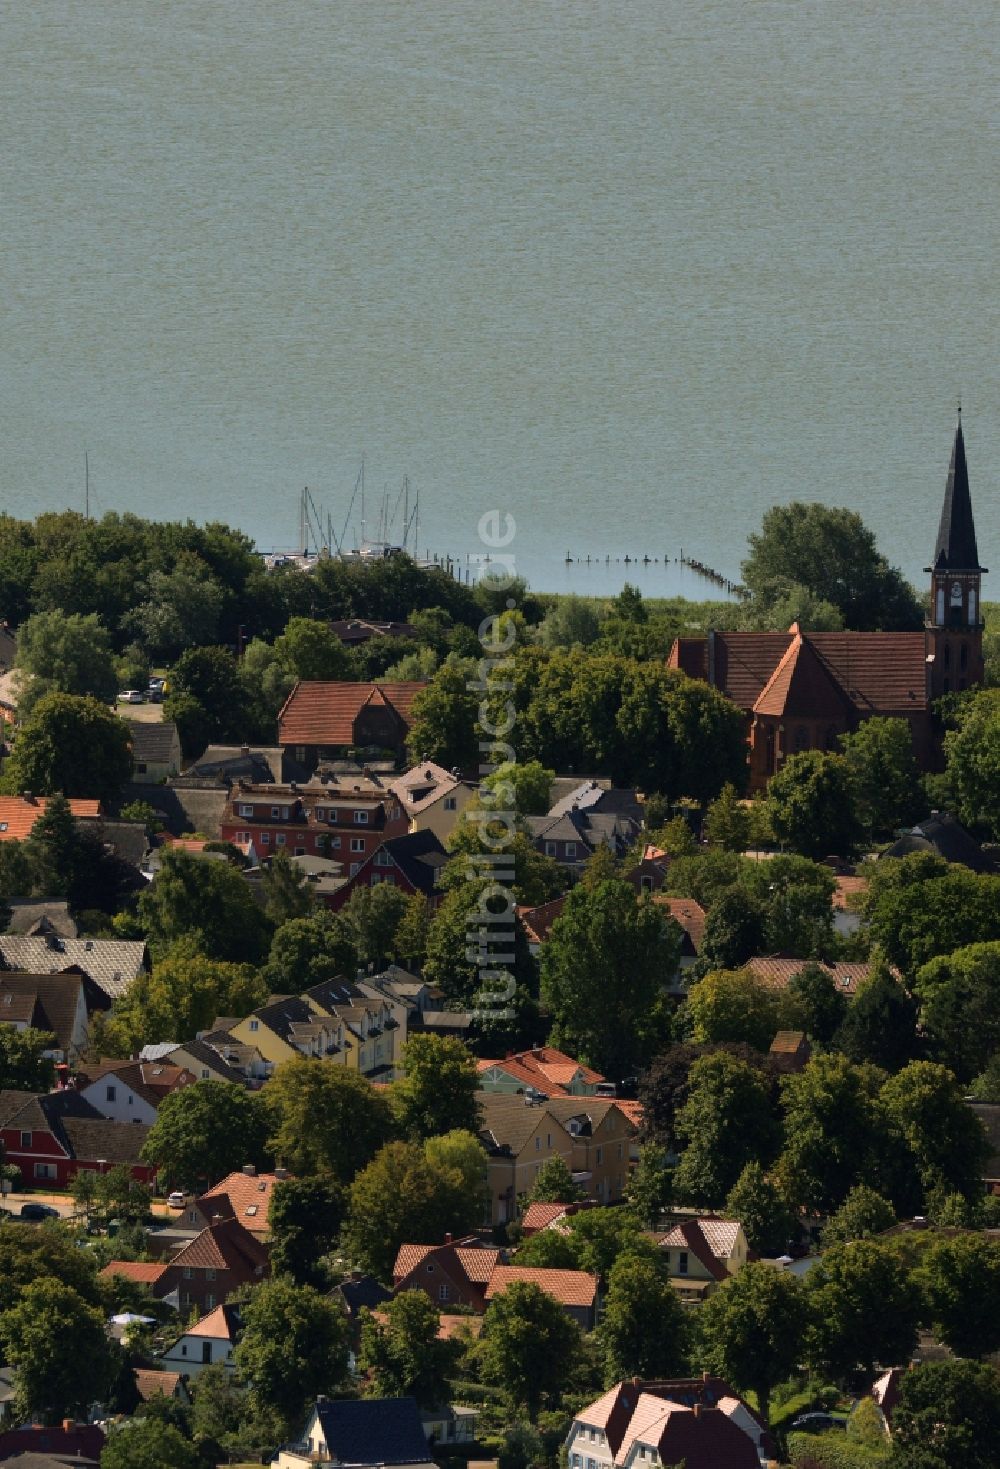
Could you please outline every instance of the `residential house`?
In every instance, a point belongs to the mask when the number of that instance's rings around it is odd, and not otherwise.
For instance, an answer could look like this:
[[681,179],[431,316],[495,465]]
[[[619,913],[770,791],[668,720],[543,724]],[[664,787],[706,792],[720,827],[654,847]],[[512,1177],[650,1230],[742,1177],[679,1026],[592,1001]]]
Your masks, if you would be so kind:
[[221,820],[221,839],[239,844],[250,843],[263,860],[282,849],[290,856],[317,856],[343,862],[345,871],[353,876],[386,839],[407,833],[409,822],[400,803],[390,789],[364,789],[359,785],[255,785],[242,781],[233,789]]
[[240,1330],[240,1316],[237,1308],[224,1303],[217,1306],[192,1325],[167,1349],[161,1354],[159,1360],[167,1367],[195,1379],[206,1366],[221,1365],[230,1371],[235,1369],[233,1354]]
[[542,947],[548,939],[553,923],[562,914],[568,894],[564,894],[546,903],[533,908],[518,906],[516,910],[517,918],[528,942],[529,950],[533,957],[538,957]]
[[[0,796],[0,841],[11,840],[24,841],[31,833],[35,824],[47,808],[49,798],[25,792],[17,796]],[[71,814],[77,818],[98,818],[101,813],[100,801],[78,798],[70,798],[68,802]]]
[[623,858],[633,843],[640,827],[630,818],[612,811],[604,812],[572,808],[556,814],[524,817],[524,822],[537,850],[558,862],[577,876],[588,860],[602,846],[607,847],[616,858]]
[[85,1063],[79,1067],[75,1079],[76,1090],[104,1117],[115,1122],[143,1124],[150,1127],[155,1121],[160,1103],[168,1095],[194,1082],[197,1077],[185,1068],[158,1062],[102,1060],[95,1063]]
[[487,1153],[488,1208],[485,1223],[495,1225],[515,1219],[520,1209],[520,1201],[532,1188],[544,1163],[556,1156],[572,1167],[574,1139],[559,1119],[549,1114],[545,1106],[534,1106],[524,1097],[478,1092],[482,1120],[479,1137]]
[[319,1017],[334,1019],[342,1027],[339,1041],[344,1064],[373,1080],[388,1081],[401,1072],[402,1053],[406,1040],[406,1012],[399,1002],[382,992],[377,984],[353,983],[341,977],[318,983],[301,996]]
[[584,779],[572,788],[553,793],[554,798],[548,814],[552,816],[559,816],[575,811],[604,815],[614,815],[622,818],[625,823],[637,830],[643,825],[645,817],[643,797],[637,790],[613,787],[608,780]]
[[427,686],[423,681],[357,683],[334,681],[301,681],[296,684],[278,714],[279,745],[291,752],[300,764],[311,770],[324,758],[335,758],[352,750],[390,751],[398,755],[402,753],[409,733],[412,707],[417,695]]
[[[634,1378],[618,1384],[576,1413],[565,1443],[569,1469],[624,1469],[638,1464],[684,1465],[689,1469],[756,1469],[776,1457],[776,1447],[765,1422],[724,1380],[707,1373],[695,1378],[649,1381]],[[660,1409],[668,1407],[675,1409],[673,1425],[663,1419]],[[733,1435],[732,1428],[742,1436],[750,1452]],[[730,1429],[718,1426],[727,1421]]]
[[667,1231],[653,1235],[666,1264],[672,1285],[684,1304],[696,1304],[712,1293],[729,1275],[734,1274],[748,1261],[748,1245],[744,1231],[738,1221],[706,1216],[679,1220]]
[[408,818],[410,831],[431,830],[443,844],[454,829],[464,809],[477,793],[477,786],[431,761],[426,761],[413,767],[391,783],[390,788],[396,796]]
[[932,768],[939,750],[931,706],[942,695],[981,683],[984,675],[981,582],[984,570],[979,563],[962,427],[958,422],[937,537],[931,565],[930,610],[922,632],[804,632],[795,622],[787,633],[712,631],[705,637],[678,637],[670,653],[669,665],[710,683],[743,710],[746,719],[750,792],[760,791],[789,755],[810,749],[835,750],[841,736],[871,717],[903,718],[909,725],[916,758],[923,769]]
[[494,1269],[503,1258],[499,1248],[484,1247],[475,1235],[453,1242],[448,1236],[445,1243],[437,1246],[405,1244],[400,1247],[393,1269],[393,1289],[396,1294],[409,1290],[423,1290],[437,1307],[466,1306],[480,1312],[485,1310],[487,1287]]
[[750,959],[744,967],[753,974],[764,984],[772,988],[784,990],[794,976],[800,972],[807,963],[820,965],[833,979],[838,989],[847,997],[853,997],[870,976],[872,965],[866,961],[809,961],[781,956],[761,956]]
[[538,1046],[525,1051],[510,1054],[503,1060],[481,1059],[477,1061],[480,1089],[488,1092],[521,1093],[533,1091],[544,1096],[592,1096],[598,1093],[598,1089],[609,1085],[602,1075],[551,1046]]
[[0,1024],[7,1024],[20,1031],[31,1028],[52,1034],[55,1043],[45,1053],[56,1061],[72,1065],[78,1061],[89,1045],[91,1024],[94,1016],[111,1010],[111,999],[85,974],[77,971],[40,974],[0,971]]
[[16,1393],[16,1369],[11,1366],[0,1366],[0,1426],[12,1422],[14,1415],[14,1405]]
[[237,1017],[227,1019],[216,1019],[212,1030],[199,1034],[198,1041],[217,1056],[233,1074],[230,1079],[241,1080],[250,1088],[257,1088],[273,1073],[274,1062],[266,1058],[257,1046],[239,1041],[230,1034],[230,1027],[237,1024]]
[[640,860],[623,874],[624,880],[629,882],[639,894],[651,894],[660,890],[666,881],[671,859],[663,849],[654,844],[646,843]]
[[312,1469],[318,1465],[348,1466],[352,1469],[433,1469],[433,1458],[417,1404],[412,1398],[378,1399],[329,1399],[322,1397],[317,1399],[299,1442],[282,1447],[276,1462],[276,1469]]
[[166,1268],[164,1264],[157,1262],[112,1260],[98,1272],[100,1278],[111,1280],[117,1276],[140,1286],[156,1299],[161,1299],[167,1292],[166,1288],[160,1288]]
[[48,1456],[53,1464],[72,1464],[75,1469],[96,1469],[107,1437],[98,1424],[82,1424],[70,1419],[63,1419],[60,1425],[27,1424],[0,1433],[0,1462],[12,1461],[17,1465],[19,1456]]
[[893,1367],[882,1374],[876,1380],[871,1389],[871,1395],[879,1410],[887,1437],[891,1436],[892,1422],[895,1410],[899,1403],[901,1395],[901,1383],[908,1367]]
[[351,648],[363,645],[372,639],[397,638],[412,640],[419,636],[415,627],[410,623],[399,621],[373,621],[357,618],[329,622],[330,629],[344,646]]
[[505,1293],[512,1284],[521,1282],[534,1284],[560,1304],[571,1318],[585,1331],[591,1331],[596,1326],[598,1303],[598,1276],[587,1272],[569,1269],[552,1269],[514,1265],[497,1265],[492,1272],[486,1290],[486,1304]]
[[652,901],[665,910],[681,930],[681,946],[678,972],[668,987],[674,992],[684,993],[686,986],[686,974],[694,965],[700,953],[704,938],[706,911],[693,899],[656,894]]
[[292,762],[293,769],[287,770],[285,766],[285,756],[280,746],[242,746],[210,744],[197,760],[185,768],[184,777],[189,778],[222,782],[231,787],[244,780],[256,785],[273,783],[277,784],[304,777],[304,773]]
[[143,1047],[138,1058],[143,1061],[153,1061],[170,1065],[190,1072],[196,1080],[216,1080],[239,1083],[244,1079],[243,1074],[225,1061],[218,1051],[201,1039],[195,1039],[182,1045],[172,1042],[150,1044]]
[[192,1399],[187,1387],[186,1376],[177,1371],[142,1368],[134,1368],[136,1390],[141,1401],[149,1402],[158,1397],[164,1397],[189,1405]]
[[240,1171],[232,1173],[194,1200],[186,1211],[186,1221],[190,1226],[200,1228],[217,1220],[237,1218],[251,1234],[265,1241],[270,1234],[270,1209],[275,1185],[291,1176],[286,1169],[276,1169],[272,1172],[258,1172],[254,1165],[248,1163]]
[[273,1066],[299,1055],[324,1058],[344,1064],[345,1027],[340,1017],[324,1016],[305,999],[298,996],[273,996],[267,1003],[246,1017],[233,1022],[217,1023],[210,1036],[223,1031],[235,1041],[255,1047],[265,1060]]
[[177,774],[181,767],[181,748],[179,735],[176,724],[169,719],[156,722],[125,719],[130,731],[132,750],[132,780],[141,784],[158,784]]
[[156,1168],[142,1161],[140,1152],[148,1132],[148,1127],[110,1122],[72,1088],[43,1095],[14,1091],[0,1091],[0,1137],[4,1161],[19,1168],[24,1187],[65,1190],[78,1172],[106,1173],[112,1166],[127,1165],[134,1178],[151,1186],[155,1182]]
[[209,1224],[167,1264],[157,1282],[157,1295],[177,1292],[180,1310],[185,1314],[193,1307],[204,1313],[223,1303],[239,1286],[257,1283],[269,1274],[269,1256],[267,1248],[234,1217]]
[[40,937],[50,934],[65,938],[75,938],[79,935],[77,923],[70,913],[68,902],[64,899],[51,898],[43,899],[7,897],[4,901],[11,915],[7,925],[7,934],[27,934]]
[[604,1205],[623,1198],[628,1180],[631,1146],[636,1128],[616,1100],[595,1097],[577,1098],[552,1097],[541,1106],[549,1115],[560,1122],[572,1140],[571,1169],[588,1194]]
[[54,974],[76,971],[87,975],[111,1001],[122,998],[139,976],[149,969],[148,949],[144,940],[116,940],[97,938],[66,936],[53,930],[38,934],[9,932],[0,935],[0,969],[17,970],[33,974]]
[[420,893],[433,908],[439,904],[438,877],[448,860],[448,853],[432,830],[422,830],[385,840],[373,854],[369,855],[343,888],[327,904],[336,912],[345,905],[354,891],[387,883],[397,887],[408,896]]

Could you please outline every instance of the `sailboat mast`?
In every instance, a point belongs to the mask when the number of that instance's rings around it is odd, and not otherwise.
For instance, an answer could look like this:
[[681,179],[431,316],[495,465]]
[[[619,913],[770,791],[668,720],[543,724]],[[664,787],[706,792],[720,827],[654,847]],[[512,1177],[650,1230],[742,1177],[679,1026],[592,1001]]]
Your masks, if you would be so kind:
[[89,479],[89,454],[85,449],[85,520],[89,521],[90,515],[89,504],[90,500]]

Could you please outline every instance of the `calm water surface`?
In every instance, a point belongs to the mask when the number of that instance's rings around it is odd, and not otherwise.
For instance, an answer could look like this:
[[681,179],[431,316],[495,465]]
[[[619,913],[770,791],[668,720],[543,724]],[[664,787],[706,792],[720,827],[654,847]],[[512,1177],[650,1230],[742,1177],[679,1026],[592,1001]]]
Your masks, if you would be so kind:
[[[0,508],[21,516],[83,500],[83,449],[89,449],[94,506],[232,521],[270,547],[296,541],[298,492],[308,483],[341,529],[362,454],[366,459],[370,532],[377,498],[407,472],[422,496],[422,543],[459,554],[475,548],[478,515],[495,504],[515,512],[519,563],[536,586],[607,590],[626,568],[565,568],[564,556],[692,555],[735,576],[748,533],[769,504],[802,496],[858,507],[908,574],[918,575],[933,543],[958,392],[962,395],[982,557],[1000,573],[998,305],[998,13],[995,0],[348,0],[3,0],[0,20]],[[642,578],[649,590],[709,590],[661,566]]]

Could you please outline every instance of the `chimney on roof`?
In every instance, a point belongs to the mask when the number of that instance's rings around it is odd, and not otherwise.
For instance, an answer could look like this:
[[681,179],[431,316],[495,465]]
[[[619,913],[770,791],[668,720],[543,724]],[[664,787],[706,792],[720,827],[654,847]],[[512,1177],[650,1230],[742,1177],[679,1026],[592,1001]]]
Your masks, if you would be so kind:
[[453,1237],[451,1232],[446,1232],[444,1239],[444,1244],[451,1244]]
[[22,793],[22,799],[27,803],[32,804],[36,804],[34,795],[31,790],[24,790]]
[[255,1164],[248,1164],[243,1166],[242,1173],[249,1177],[255,1177],[257,1172]]
[[702,1411],[702,1404],[696,1402],[693,1406],[693,1413],[696,1418],[700,1418]]
[[275,1167],[274,1172],[274,1176],[276,1180],[281,1181],[287,1180],[290,1176],[288,1170],[282,1167]]
[[640,1384],[641,1379],[637,1376],[633,1376],[631,1380],[633,1386],[638,1387]]
[[71,1418],[64,1418],[62,1422],[62,1429],[66,1432],[72,1432],[76,1426],[75,1420]]
[[251,752],[250,746],[245,744],[240,747],[240,753],[242,757],[249,757]]

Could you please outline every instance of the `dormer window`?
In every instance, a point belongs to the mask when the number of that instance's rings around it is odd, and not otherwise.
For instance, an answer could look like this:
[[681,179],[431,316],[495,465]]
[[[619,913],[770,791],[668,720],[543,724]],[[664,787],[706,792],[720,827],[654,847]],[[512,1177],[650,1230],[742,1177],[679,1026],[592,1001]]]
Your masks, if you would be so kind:
[[354,820],[355,824],[368,824],[369,818],[368,810],[354,810]]
[[248,818],[252,818],[254,814],[254,809],[252,805],[248,804],[241,804],[239,808],[239,813],[241,817]]

